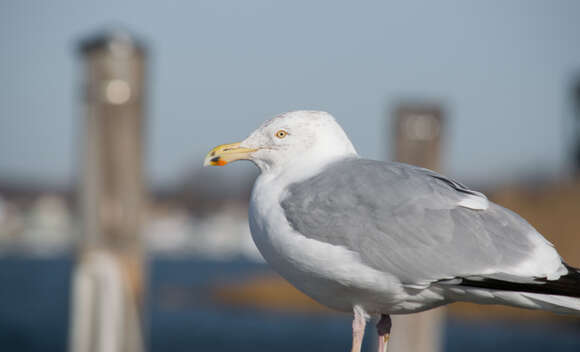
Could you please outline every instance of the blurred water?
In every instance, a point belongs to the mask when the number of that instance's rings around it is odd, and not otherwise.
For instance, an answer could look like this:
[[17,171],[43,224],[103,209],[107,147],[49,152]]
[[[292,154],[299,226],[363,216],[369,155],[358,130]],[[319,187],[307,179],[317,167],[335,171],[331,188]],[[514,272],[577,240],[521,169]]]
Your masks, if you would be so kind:
[[[155,259],[150,262],[150,288],[146,309],[149,351],[185,351],[200,350],[223,351],[229,350],[244,351],[270,350],[281,351],[339,351],[348,350],[350,343],[350,317],[346,315],[279,313],[218,305],[211,297],[210,289],[213,284],[243,279],[251,275],[270,272],[266,265],[241,261],[233,262],[214,262],[185,259]],[[14,258],[0,258],[0,351],[66,351],[70,278],[73,258],[46,259]],[[527,323],[510,324],[496,321],[469,321],[450,319],[445,328],[445,351],[460,351],[580,351],[580,330],[567,326]]]

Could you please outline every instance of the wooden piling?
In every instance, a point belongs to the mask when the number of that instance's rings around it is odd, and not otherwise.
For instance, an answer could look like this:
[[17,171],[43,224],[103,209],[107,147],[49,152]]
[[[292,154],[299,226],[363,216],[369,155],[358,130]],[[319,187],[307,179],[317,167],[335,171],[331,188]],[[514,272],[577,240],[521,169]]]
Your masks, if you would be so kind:
[[[437,104],[409,103],[400,105],[395,109],[394,124],[394,160],[431,169],[435,171],[441,171],[441,145],[444,122],[443,109]],[[427,311],[408,315],[392,315],[393,326],[389,346],[389,352],[437,352],[442,350],[442,332],[445,316],[445,308],[442,307]]]
[[125,32],[111,32],[82,41],[80,46],[85,78],[83,84],[84,123],[82,137],[80,204],[83,223],[78,260],[73,279],[73,297],[70,340],[70,350],[86,352],[109,351],[143,351],[143,341],[141,311],[144,294],[144,270],[141,231],[146,205],[143,171],[143,146],[145,75],[146,57],[144,47]]

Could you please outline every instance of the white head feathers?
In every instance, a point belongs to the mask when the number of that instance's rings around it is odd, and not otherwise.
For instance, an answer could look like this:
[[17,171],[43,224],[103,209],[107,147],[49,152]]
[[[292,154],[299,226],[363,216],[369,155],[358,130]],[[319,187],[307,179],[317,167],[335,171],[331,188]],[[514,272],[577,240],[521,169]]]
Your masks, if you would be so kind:
[[279,115],[265,122],[245,140],[241,142],[240,147],[258,149],[250,155],[250,159],[259,167],[262,172],[279,173],[289,168],[309,168],[314,167],[318,169],[326,164],[339,158],[357,155],[356,150],[341,127],[330,114],[320,111],[294,111]]

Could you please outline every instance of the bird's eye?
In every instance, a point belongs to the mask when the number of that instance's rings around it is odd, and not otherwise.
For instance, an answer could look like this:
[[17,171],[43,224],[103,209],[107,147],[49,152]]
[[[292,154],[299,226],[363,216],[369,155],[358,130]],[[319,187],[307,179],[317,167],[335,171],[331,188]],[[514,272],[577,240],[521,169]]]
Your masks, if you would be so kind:
[[275,135],[277,138],[282,139],[286,137],[288,133],[284,130],[278,130]]

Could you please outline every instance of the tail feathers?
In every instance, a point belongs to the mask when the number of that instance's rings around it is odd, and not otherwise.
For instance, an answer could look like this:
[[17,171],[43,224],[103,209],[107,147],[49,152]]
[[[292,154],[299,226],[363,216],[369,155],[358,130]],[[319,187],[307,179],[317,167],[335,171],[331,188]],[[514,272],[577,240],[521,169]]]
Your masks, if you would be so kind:
[[479,303],[502,304],[533,309],[541,309],[563,314],[580,315],[580,270],[564,264],[568,270],[567,274],[556,280],[548,280],[544,278],[537,278],[530,282],[516,282],[485,278],[471,279],[463,278],[452,291],[457,294],[463,291],[462,297],[458,300],[474,301]]
[[537,278],[530,282],[515,282],[489,278],[475,279],[463,278],[459,285],[477,288],[484,288],[498,290],[512,291],[543,294],[564,296],[580,298],[580,270],[564,264],[569,273],[555,280],[549,280],[545,278]]
[[556,313],[580,316],[580,299],[575,297],[562,296],[554,295],[536,294],[530,293],[522,293],[521,295],[525,296],[525,297],[536,304],[537,308],[534,309],[539,309],[551,311]]

